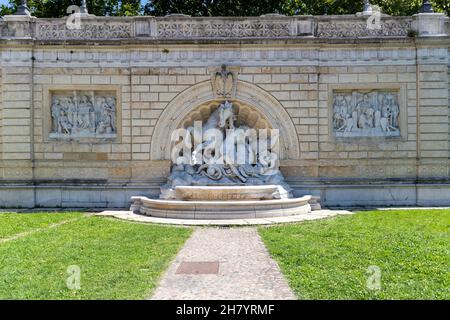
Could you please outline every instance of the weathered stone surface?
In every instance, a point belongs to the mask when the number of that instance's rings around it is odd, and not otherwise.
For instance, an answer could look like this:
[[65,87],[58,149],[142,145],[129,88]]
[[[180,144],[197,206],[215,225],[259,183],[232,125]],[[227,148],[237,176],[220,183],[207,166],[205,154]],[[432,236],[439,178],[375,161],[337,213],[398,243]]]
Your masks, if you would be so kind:
[[173,15],[165,17],[129,17],[125,18],[103,17],[84,15],[80,17],[80,28],[68,28],[65,19],[40,19],[36,20],[29,17],[6,16],[0,30],[3,36],[25,37],[32,35],[40,40],[82,40],[87,39],[98,40],[143,38],[158,39],[203,39],[226,38],[274,38],[278,37],[289,38],[309,36],[328,38],[377,37],[406,37],[410,29],[418,30],[420,35],[440,35],[445,34],[445,15],[429,14],[420,14],[413,17],[394,17],[384,16],[380,17],[380,28],[368,28],[367,16],[348,15],[343,19],[338,16],[299,16],[291,17],[270,14],[257,17],[235,18],[192,18],[188,16]]
[[52,92],[52,103],[50,108],[52,123],[52,128],[49,137],[56,139],[72,139],[82,137],[107,138],[114,138],[117,132],[116,113],[116,98],[114,93],[112,94],[99,95],[94,92],[85,92],[75,91],[71,93],[57,92]]
[[175,187],[175,194],[178,200],[193,201],[216,201],[237,200],[242,201],[267,200],[287,198],[289,193],[280,186],[272,186],[268,185],[266,186],[191,186],[179,186]]
[[[265,218],[296,215],[306,214],[311,212],[311,207],[309,203],[312,199],[311,195],[299,198],[268,200],[229,200],[225,199],[213,201],[195,201],[173,200],[150,199],[146,197],[133,196],[131,208],[133,212],[155,217],[189,219],[244,219]],[[317,203],[316,197],[313,204]],[[315,206],[316,210],[319,207]]]
[[333,127],[335,136],[340,137],[365,137],[388,136],[400,136],[400,123],[399,125],[400,110],[397,92],[385,92],[381,91],[369,92],[360,92],[356,91],[350,92],[335,92],[333,94]]

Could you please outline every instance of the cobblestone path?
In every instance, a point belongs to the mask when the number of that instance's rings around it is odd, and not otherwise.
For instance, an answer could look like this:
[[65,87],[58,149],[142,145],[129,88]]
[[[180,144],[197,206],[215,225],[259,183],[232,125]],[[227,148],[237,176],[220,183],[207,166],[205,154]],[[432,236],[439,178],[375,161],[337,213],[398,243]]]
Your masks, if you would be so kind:
[[165,274],[151,299],[292,299],[296,298],[280,271],[278,265],[270,256],[255,228],[199,228],[195,230]]

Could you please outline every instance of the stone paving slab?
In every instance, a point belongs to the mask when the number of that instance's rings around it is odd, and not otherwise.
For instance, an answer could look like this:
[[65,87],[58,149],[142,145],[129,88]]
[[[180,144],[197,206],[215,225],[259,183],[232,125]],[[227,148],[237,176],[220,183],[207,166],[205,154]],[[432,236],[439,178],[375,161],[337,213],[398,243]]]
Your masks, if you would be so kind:
[[341,215],[352,214],[352,212],[344,210],[324,210],[312,211],[311,213],[298,215],[269,218],[241,219],[212,220],[192,219],[178,219],[153,217],[134,213],[131,211],[113,211],[109,210],[98,213],[95,215],[104,216],[108,216],[126,220],[148,223],[162,224],[179,225],[202,226],[238,226],[263,225],[285,223],[290,223],[302,221],[315,220]]
[[[255,299],[280,300],[297,299],[288,285],[277,264],[270,256],[255,228],[244,227],[244,228],[197,228],[185,244],[163,277],[159,285],[151,298],[155,300],[183,300],[187,299],[198,300],[216,299],[223,300],[237,299],[242,300]],[[219,274],[177,274],[178,267],[184,262],[219,262]]]

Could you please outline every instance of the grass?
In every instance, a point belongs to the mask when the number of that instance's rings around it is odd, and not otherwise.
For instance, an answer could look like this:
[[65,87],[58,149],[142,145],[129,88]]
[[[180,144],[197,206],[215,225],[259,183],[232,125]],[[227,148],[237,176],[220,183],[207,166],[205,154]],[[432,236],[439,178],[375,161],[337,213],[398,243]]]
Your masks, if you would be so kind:
[[[420,210],[400,211],[383,211],[361,212],[351,216],[343,216],[327,220],[280,226],[259,228],[259,232],[272,256],[276,259],[294,291],[300,299],[450,299],[450,210]],[[373,286],[369,289],[366,282],[374,279],[376,268],[380,269],[380,287]]]
[[[326,220],[259,228],[259,232],[272,255],[278,262],[293,289],[300,299],[450,299],[450,210],[424,210],[404,211],[395,210],[365,212]],[[149,225],[75,213],[0,214],[0,299],[141,299],[149,296],[156,286],[161,275],[192,232],[190,228]],[[80,270],[80,290],[69,289],[66,282],[74,277],[68,270],[70,266],[78,266]],[[373,267],[381,271],[381,289],[369,289],[366,282],[373,277]]]
[[[0,299],[141,299],[149,296],[157,284],[159,278],[191,233],[190,228],[158,226],[121,221],[103,217],[87,216],[80,214],[4,214],[0,215],[0,233],[3,237],[37,228],[43,228],[33,233],[27,234],[11,241],[0,242]],[[80,290],[69,289],[65,281],[73,284],[74,275],[67,270],[72,265],[80,267]],[[80,218],[53,228],[44,227],[56,222],[75,218]]]

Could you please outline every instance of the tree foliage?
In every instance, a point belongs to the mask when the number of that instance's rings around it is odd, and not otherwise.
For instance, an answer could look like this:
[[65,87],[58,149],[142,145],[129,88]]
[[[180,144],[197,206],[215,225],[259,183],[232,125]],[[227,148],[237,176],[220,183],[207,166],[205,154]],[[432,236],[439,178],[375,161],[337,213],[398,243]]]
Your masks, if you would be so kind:
[[257,16],[269,13],[282,13],[284,4],[283,1],[261,0],[252,1],[246,0],[165,0],[152,0],[147,3],[144,8],[145,15],[146,14],[157,16],[163,16],[169,14],[185,14],[193,16]]
[[[147,0],[145,5],[141,6],[140,0],[87,0],[89,13],[101,16],[123,16],[143,14],[157,16],[164,16],[170,14],[184,14],[194,16],[257,16],[270,13],[276,13],[290,15],[354,14],[362,11],[364,1],[346,0],[219,0]],[[67,15],[66,10],[71,5],[80,5],[81,0],[28,0],[30,10],[35,17],[60,17]],[[400,16],[408,16],[418,13],[423,0],[371,0],[371,4],[380,6],[383,13]],[[431,0],[436,12],[443,12],[450,16],[450,0]],[[0,9],[0,15],[12,14],[21,0],[10,0],[10,5],[3,5]]]
[[[279,1],[263,0],[249,1],[251,0],[151,0],[145,5],[144,10],[145,14],[160,16],[177,13],[195,16],[257,16],[269,13],[276,13],[292,15],[354,14],[363,10],[363,1],[347,0],[283,0]],[[391,15],[409,16],[418,13],[419,9],[422,4],[422,0],[371,0],[372,5],[378,5],[384,13]],[[449,0],[432,0],[434,7],[437,12],[444,12],[450,15],[450,4]]]
[[[87,2],[89,13],[99,16],[124,16],[139,15],[141,12],[141,7],[140,0],[88,0]],[[33,16],[46,18],[51,17],[61,17],[67,15],[67,8],[72,5],[81,6],[81,0],[28,0],[28,6]],[[16,8],[20,3],[20,0],[10,0],[10,6],[3,6],[1,10],[1,14],[11,14],[11,12],[15,12]]]

